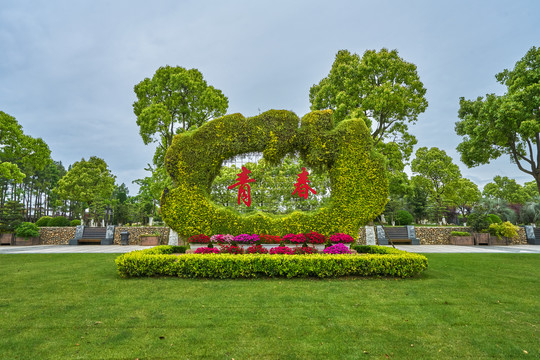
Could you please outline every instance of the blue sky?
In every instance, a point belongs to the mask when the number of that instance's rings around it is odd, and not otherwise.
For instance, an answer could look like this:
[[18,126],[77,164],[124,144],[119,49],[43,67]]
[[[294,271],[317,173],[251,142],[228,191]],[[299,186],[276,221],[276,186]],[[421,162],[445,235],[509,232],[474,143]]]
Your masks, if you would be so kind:
[[96,155],[106,160],[119,183],[126,183],[134,196],[137,188],[131,181],[146,176],[144,168],[152,159],[154,148],[143,145],[132,109],[135,98],[133,86],[165,65],[199,69],[209,84],[221,90],[229,99],[229,113],[239,112],[248,117],[270,109],[288,109],[301,116],[309,111],[309,88],[328,74],[337,50],[344,49],[361,54],[367,49],[396,48],[402,58],[417,65],[419,75],[427,90],[428,107],[410,131],[418,137],[418,146],[438,147],[446,151],[460,167],[463,175],[482,186],[496,175],[508,176],[522,183],[533,179],[520,171],[506,157],[487,165],[469,169],[461,163],[455,149],[460,140],[454,131],[460,95],[471,99],[490,93],[502,94],[505,90],[494,78],[495,74],[514,65],[532,46],[540,46],[540,1],[267,1],[42,1],[0,0],[0,109],[16,118],[30,136],[43,138],[51,148],[53,159],[62,161],[66,167],[73,162]]

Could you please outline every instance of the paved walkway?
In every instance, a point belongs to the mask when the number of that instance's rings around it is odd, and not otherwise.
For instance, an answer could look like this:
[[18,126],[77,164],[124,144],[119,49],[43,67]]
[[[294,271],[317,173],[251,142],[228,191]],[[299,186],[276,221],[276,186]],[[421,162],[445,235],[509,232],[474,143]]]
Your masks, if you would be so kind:
[[[0,246],[0,254],[40,254],[63,253],[124,253],[136,250],[148,249],[150,246],[141,246],[131,245],[127,246],[111,245],[81,245],[77,246],[63,245],[39,245],[35,246]],[[540,254],[540,245],[524,245],[502,246],[465,246],[443,245],[399,245],[395,248],[411,252],[420,253],[510,253],[533,254]]]

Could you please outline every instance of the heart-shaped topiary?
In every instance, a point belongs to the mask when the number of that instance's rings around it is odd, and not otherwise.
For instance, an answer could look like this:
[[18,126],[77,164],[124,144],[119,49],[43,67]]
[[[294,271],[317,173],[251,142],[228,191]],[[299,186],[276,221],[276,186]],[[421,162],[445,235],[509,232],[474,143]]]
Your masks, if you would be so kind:
[[[162,195],[161,210],[164,221],[182,236],[190,236],[196,234],[239,234],[243,233],[284,235],[288,233],[305,233],[313,231],[328,235],[337,232],[346,233],[356,238],[360,226],[373,219],[383,211],[388,195],[388,184],[384,168],[384,159],[373,151],[371,135],[362,119],[344,120],[334,127],[331,110],[312,112],[304,116],[299,127],[299,119],[293,112],[282,110],[271,110],[257,116],[245,119],[241,114],[234,114],[215,119],[195,130],[175,136],[166,156],[166,168],[177,186]],[[237,155],[251,152],[262,152],[266,161],[277,165],[288,153],[299,152],[302,159],[311,167],[328,171],[331,184],[331,197],[328,205],[315,211],[305,212],[298,211],[285,215],[276,215],[259,212],[247,215],[241,215],[225,207],[218,206],[210,200],[209,189],[214,179],[218,174],[223,161]]]

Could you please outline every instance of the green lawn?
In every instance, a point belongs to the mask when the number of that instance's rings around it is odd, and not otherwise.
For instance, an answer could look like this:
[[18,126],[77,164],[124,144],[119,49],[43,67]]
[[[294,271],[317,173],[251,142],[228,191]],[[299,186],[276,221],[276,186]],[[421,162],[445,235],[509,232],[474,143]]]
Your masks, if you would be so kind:
[[511,254],[428,254],[429,269],[418,277],[411,279],[344,279],[330,280],[286,279],[226,280],[185,280],[174,278],[148,278],[122,279],[117,276],[113,254],[52,254],[48,255],[0,255],[0,359],[237,359],[388,359],[465,358],[540,359],[540,256]]

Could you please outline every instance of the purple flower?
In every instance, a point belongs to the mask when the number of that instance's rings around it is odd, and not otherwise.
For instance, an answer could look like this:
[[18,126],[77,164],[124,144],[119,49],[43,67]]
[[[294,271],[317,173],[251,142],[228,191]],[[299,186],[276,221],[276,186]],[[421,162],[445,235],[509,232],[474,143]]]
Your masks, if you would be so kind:
[[348,247],[341,243],[337,243],[337,244],[331,246],[324,249],[323,252],[323,253],[328,254],[351,254],[351,252]]
[[239,244],[253,244],[259,240],[259,236],[255,234],[251,235],[249,234],[241,234],[234,237],[233,242],[235,242]]

